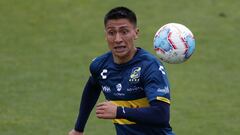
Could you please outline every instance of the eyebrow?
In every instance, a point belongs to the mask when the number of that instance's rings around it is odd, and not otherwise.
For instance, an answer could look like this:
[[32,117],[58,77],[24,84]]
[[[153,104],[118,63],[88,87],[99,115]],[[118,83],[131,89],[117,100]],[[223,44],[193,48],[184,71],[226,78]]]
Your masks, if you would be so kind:
[[117,27],[113,27],[109,26],[111,27],[106,27],[106,29],[117,29],[130,28],[129,26],[123,26]]

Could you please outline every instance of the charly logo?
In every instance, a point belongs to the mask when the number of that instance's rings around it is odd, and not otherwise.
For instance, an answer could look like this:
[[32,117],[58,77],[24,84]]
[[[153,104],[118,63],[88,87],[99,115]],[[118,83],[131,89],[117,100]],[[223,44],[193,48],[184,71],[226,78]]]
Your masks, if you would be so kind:
[[101,73],[102,79],[107,79],[107,74],[106,76],[107,70],[108,69],[103,69],[103,71]]
[[116,86],[116,88],[118,92],[121,91],[122,87],[121,83],[118,83]]
[[164,67],[160,65],[159,68],[159,69],[162,73],[164,76],[166,74],[164,70]]
[[110,87],[106,86],[102,86],[102,91],[108,93],[112,92],[111,91]]
[[131,72],[129,81],[135,83],[139,82],[140,75],[141,71],[141,67],[135,67],[131,70],[133,71]]

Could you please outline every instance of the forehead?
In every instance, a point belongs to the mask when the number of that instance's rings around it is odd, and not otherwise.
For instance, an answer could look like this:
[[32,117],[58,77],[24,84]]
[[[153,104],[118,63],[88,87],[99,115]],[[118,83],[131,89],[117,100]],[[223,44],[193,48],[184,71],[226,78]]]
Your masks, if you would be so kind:
[[127,19],[110,19],[112,20],[108,20],[105,27],[107,29],[116,28],[114,29],[129,27],[129,28],[133,28],[135,26]]

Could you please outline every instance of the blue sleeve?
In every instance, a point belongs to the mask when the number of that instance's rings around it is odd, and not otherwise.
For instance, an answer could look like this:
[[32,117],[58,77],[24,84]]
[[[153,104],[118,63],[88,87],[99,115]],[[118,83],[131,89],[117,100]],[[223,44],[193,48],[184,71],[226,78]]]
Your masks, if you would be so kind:
[[144,89],[144,90],[149,101],[150,102],[154,100],[158,100],[170,104],[170,96],[169,85],[167,77],[167,74],[162,64],[159,62],[154,61],[145,69],[144,74],[142,80],[144,81],[142,81]]
[[85,126],[89,116],[99,97],[101,91],[101,87],[98,84],[94,79],[92,76],[91,76],[86,84],[83,92],[81,101],[80,106],[80,108],[77,120],[74,128],[76,131],[83,132]]
[[130,120],[139,124],[144,124],[163,127],[170,127],[169,122],[169,117],[170,119],[169,113],[170,105],[167,103],[156,100],[150,102],[151,107],[140,108],[136,108],[118,107],[117,110],[117,118],[121,118]]

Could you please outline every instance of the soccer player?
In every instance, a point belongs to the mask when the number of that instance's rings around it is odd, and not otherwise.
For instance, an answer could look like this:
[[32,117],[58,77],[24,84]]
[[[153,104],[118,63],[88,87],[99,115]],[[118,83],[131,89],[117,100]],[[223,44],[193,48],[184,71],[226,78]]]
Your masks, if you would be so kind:
[[170,115],[170,94],[167,74],[161,62],[154,56],[143,49],[135,46],[134,42],[138,37],[139,30],[137,26],[137,21],[135,13],[126,7],[117,7],[112,9],[106,14],[104,19],[105,31],[105,35],[110,51],[97,58],[91,63],[90,68],[91,75],[84,89],[81,101],[79,114],[74,129],[69,132],[69,135],[83,135],[85,125],[88,119],[89,115],[96,103],[101,92],[103,92],[107,101],[100,103],[96,105],[96,116],[101,119],[112,119],[115,126],[117,135],[174,135],[171,127],[169,123]]

